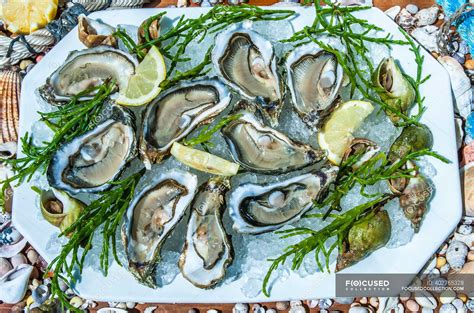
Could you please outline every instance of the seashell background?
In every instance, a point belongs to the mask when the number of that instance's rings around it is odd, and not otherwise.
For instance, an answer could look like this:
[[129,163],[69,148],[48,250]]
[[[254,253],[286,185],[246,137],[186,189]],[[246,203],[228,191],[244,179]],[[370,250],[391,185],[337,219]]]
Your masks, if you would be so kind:
[[[473,98],[474,62],[469,51],[474,48],[474,32],[473,3],[464,7],[465,12],[456,32],[450,25],[461,13],[458,9],[469,1],[463,0],[438,0],[439,7],[433,0],[420,0],[410,3],[406,0],[336,0],[342,5],[375,5],[385,10],[386,14],[406,30],[445,67],[450,76],[455,101],[457,136],[464,194],[465,216],[455,232],[429,261],[421,273],[432,278],[440,274],[474,273],[474,127]],[[72,305],[85,311],[100,312],[187,312],[191,313],[204,312],[212,313],[221,312],[243,313],[250,312],[264,313],[285,312],[297,313],[310,312],[346,312],[355,313],[378,312],[434,312],[461,312],[474,311],[474,295],[444,291],[439,297],[424,291],[416,295],[409,292],[392,298],[374,297],[300,300],[263,304],[193,305],[118,303],[100,303],[80,298],[64,285],[64,289]],[[10,222],[10,212],[0,213],[0,312],[38,311],[42,309],[54,312],[59,311],[50,295],[50,279],[43,276],[47,265],[41,257],[26,241]],[[6,53],[13,39],[0,32],[0,156],[13,157],[16,151],[18,120],[18,107],[21,78],[29,72],[55,42],[54,36],[45,28],[24,37],[34,49],[35,54],[17,41],[12,46],[12,52],[7,58]],[[80,4],[90,11],[147,6],[175,7],[196,6],[208,7],[223,2],[223,0],[173,0],[153,1],[147,5],[148,0],[71,0],[61,2],[65,8]],[[12,174],[11,170],[0,163],[0,181]],[[286,6],[299,5],[298,0],[283,0],[274,5]],[[270,0],[259,0],[250,2],[259,5],[275,3]],[[228,0],[228,5],[238,5],[249,0]]]

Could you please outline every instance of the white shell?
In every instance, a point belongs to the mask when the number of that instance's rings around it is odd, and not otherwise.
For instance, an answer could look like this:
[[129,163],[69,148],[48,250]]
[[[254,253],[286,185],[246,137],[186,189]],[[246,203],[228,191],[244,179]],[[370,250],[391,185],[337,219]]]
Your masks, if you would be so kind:
[[414,29],[411,33],[411,36],[417,40],[425,49],[431,52],[439,52],[439,49],[437,39],[437,32],[438,28],[437,27],[432,25],[427,26]]
[[419,27],[433,24],[437,21],[438,17],[439,9],[437,6],[434,6],[429,8],[423,9],[419,11],[415,14],[415,18],[417,19],[416,25]]
[[450,77],[451,85],[455,99],[456,107],[461,116],[466,117],[471,113],[471,102],[473,101],[471,87],[471,83],[469,78],[466,74],[461,64],[453,58],[449,56],[444,56],[437,59],[445,68],[448,72]]
[[470,247],[473,245],[474,239],[474,233],[472,233],[468,235],[458,234],[460,233],[455,233],[453,239],[457,241],[461,241],[462,242],[469,247]]
[[30,275],[33,269],[31,265],[24,264],[13,269],[1,277],[0,278],[0,300],[6,303],[13,304],[18,302],[22,300],[25,295],[27,288]]
[[457,271],[461,270],[463,265],[465,264],[466,259],[468,252],[468,248],[463,242],[455,240],[453,240],[450,244],[446,254],[446,259],[449,264],[450,264],[451,268]]
[[457,311],[454,305],[450,304],[451,303],[446,303],[441,306],[439,310],[439,313],[456,313]]
[[247,313],[249,310],[249,306],[248,304],[240,303],[236,303],[232,310],[232,313]]
[[26,245],[27,241],[16,229],[10,221],[0,226],[0,257],[6,258],[10,258],[18,254]]
[[421,291],[417,293],[415,297],[416,302],[422,306],[423,308],[434,309],[437,307],[437,301],[435,297],[430,293],[426,291]]
[[128,311],[124,309],[116,308],[112,308],[108,307],[110,308],[102,308],[98,310],[97,309],[97,313],[127,313]]

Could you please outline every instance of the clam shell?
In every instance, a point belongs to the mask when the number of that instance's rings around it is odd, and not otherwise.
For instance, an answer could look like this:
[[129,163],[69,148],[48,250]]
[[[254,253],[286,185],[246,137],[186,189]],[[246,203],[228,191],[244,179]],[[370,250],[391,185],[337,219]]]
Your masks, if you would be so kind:
[[6,303],[13,304],[18,302],[22,300],[25,295],[27,288],[30,275],[33,269],[32,265],[23,264],[14,269],[13,269],[1,277],[0,278],[0,300]]
[[468,252],[468,248],[463,242],[455,240],[453,240],[449,246],[449,247],[446,254],[446,259],[449,264],[450,264],[451,268],[457,271],[461,270],[462,267],[465,263]]
[[18,132],[17,134],[18,126],[19,111],[20,83],[20,76],[18,72],[9,70],[0,72],[0,131],[1,129],[0,138],[0,143],[13,142],[18,142]]

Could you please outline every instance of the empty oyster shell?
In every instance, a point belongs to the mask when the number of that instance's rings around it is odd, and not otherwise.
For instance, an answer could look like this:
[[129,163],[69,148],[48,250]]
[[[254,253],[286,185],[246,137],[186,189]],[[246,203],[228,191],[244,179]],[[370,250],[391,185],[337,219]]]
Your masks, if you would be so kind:
[[391,233],[391,222],[388,214],[384,209],[373,214],[370,214],[362,218],[351,227],[348,233],[347,237],[344,241],[342,248],[337,258],[336,271],[342,270],[358,262],[366,257],[374,251],[385,245],[389,241]]
[[225,195],[230,186],[228,178],[215,177],[202,185],[191,206],[191,214],[188,223],[186,239],[179,261],[180,270],[184,277],[194,285],[200,288],[211,288],[224,278],[227,266],[232,262],[232,248],[222,223],[222,218],[221,213],[225,206]]
[[110,117],[101,122],[93,129],[62,146],[53,156],[47,171],[48,181],[52,187],[74,194],[82,192],[97,192],[105,190],[112,186],[108,183],[112,181],[121,173],[127,163],[135,156],[136,148],[136,142],[134,126],[134,117],[132,112],[113,104],[108,104],[103,112],[111,111]]
[[229,206],[229,215],[234,220],[233,228],[240,233],[258,234],[275,230],[287,224],[293,223],[300,219],[302,215],[312,208],[314,204],[325,192],[331,183],[335,180],[338,171],[338,167],[329,167],[315,172],[297,176],[277,183],[273,183],[266,185],[261,185],[249,183],[242,184],[233,191],[230,197]]
[[172,170],[159,176],[156,182],[150,187],[144,190],[137,195],[131,203],[126,213],[122,230],[122,238],[128,260],[128,269],[137,278],[139,282],[153,288],[156,286],[154,274],[155,264],[159,259],[161,246],[172,230],[181,219],[185,211],[191,202],[197,190],[197,176],[186,172],[176,170]]
[[18,142],[18,130],[19,112],[20,82],[20,74],[15,71],[6,70],[1,72],[0,73],[0,120],[1,122],[0,127],[1,131],[0,138],[0,143],[14,142]]
[[116,47],[117,42],[113,34],[115,32],[115,28],[101,21],[100,19],[96,20],[89,18],[82,14],[78,18],[78,32],[80,41],[88,48],[92,48],[97,46],[104,45]]
[[199,125],[211,122],[213,118],[225,109],[229,105],[231,98],[230,92],[220,81],[215,78],[210,79],[209,78],[187,82],[181,82],[176,86],[162,93],[158,98],[148,105],[143,119],[142,132],[140,143],[140,150],[141,156],[146,166],[149,167],[151,163],[159,163],[168,155],[173,143],[182,139],[195,129]]
[[298,142],[292,140],[285,135],[269,127],[264,126],[254,113],[254,109],[244,101],[239,103],[237,107],[241,108],[236,114],[242,114],[240,118],[229,123],[221,130],[230,149],[233,159],[244,167],[255,172],[272,173],[280,173],[305,167],[320,161],[324,156],[324,152],[313,148],[308,145]]
[[278,120],[282,105],[282,88],[277,70],[276,57],[271,42],[265,39],[260,35],[242,24],[234,24],[222,32],[216,37],[215,44],[212,54],[212,58],[214,66],[220,78],[247,99],[257,103],[259,108],[265,116],[269,119],[272,126],[278,125]]
[[[383,59],[373,74],[373,82],[377,88],[377,92],[382,100],[391,108],[402,113],[407,114],[413,105],[415,100],[416,94],[414,88],[404,76],[400,68],[393,58],[392,57]],[[388,115],[392,122],[397,123],[401,118],[392,112],[392,111],[386,110],[386,114]]]
[[342,67],[337,61],[336,57],[332,54],[325,51],[315,44],[311,43],[298,47],[288,54],[285,64],[287,76],[287,84],[291,94],[293,106],[304,122],[311,127],[316,127],[323,117],[329,113],[336,103],[336,99],[342,85],[344,76]]
[[61,231],[63,231],[73,224],[78,217],[80,213],[85,206],[83,202],[71,197],[65,192],[52,188],[53,189],[41,191],[40,200],[41,213],[46,220],[53,225],[60,228]]
[[[47,80],[45,85],[40,88],[39,92],[44,99],[52,104],[58,104],[62,101],[66,101],[70,100],[72,96],[76,96],[92,87],[102,85],[107,79],[113,79],[116,83],[119,89],[125,88],[131,75],[135,74],[135,69],[137,65],[137,60],[130,55],[120,50],[107,46],[98,46],[98,47],[82,50],[77,50],[70,53],[63,65],[58,68]],[[91,98],[92,94],[82,95],[81,99],[86,99]]]

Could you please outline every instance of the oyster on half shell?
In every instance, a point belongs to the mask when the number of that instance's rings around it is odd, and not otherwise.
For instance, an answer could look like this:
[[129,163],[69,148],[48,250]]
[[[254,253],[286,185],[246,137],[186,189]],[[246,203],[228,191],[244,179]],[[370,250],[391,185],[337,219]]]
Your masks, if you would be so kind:
[[268,120],[269,119],[272,126],[278,125],[278,120],[280,112],[282,108],[282,88],[277,70],[276,59],[272,43],[242,24],[234,24],[222,32],[216,37],[215,44],[212,54],[212,58],[214,66],[220,78],[237,91],[244,97],[258,104],[259,108]]
[[182,139],[194,130],[197,126],[211,122],[213,118],[223,111],[229,105],[231,98],[230,92],[217,78],[207,79],[208,78],[189,82],[183,82],[161,94],[158,98],[148,105],[143,119],[142,132],[140,143],[140,154],[146,166],[149,167],[151,163],[159,163],[168,155],[173,143]]
[[74,194],[85,192],[91,193],[105,190],[112,186],[108,183],[112,181],[121,173],[125,166],[136,154],[136,143],[133,112],[109,102],[104,109],[104,115],[111,111],[109,117],[101,122],[93,129],[65,144],[55,152],[50,162],[47,172],[47,176],[50,186]]
[[122,238],[128,261],[128,270],[137,278],[139,282],[152,288],[156,287],[155,277],[154,276],[155,266],[160,257],[161,246],[167,237],[184,215],[185,211],[191,202],[197,189],[197,176],[183,171],[173,170],[159,176],[156,182],[151,186],[139,193],[132,201],[125,215],[122,230]]
[[342,85],[344,76],[342,67],[338,62],[335,55],[327,52],[314,43],[311,43],[297,47],[289,53],[286,59],[285,66],[287,77],[287,83],[294,108],[305,123],[311,127],[316,127],[324,116],[328,114],[335,105],[337,101],[336,100]]
[[222,133],[230,149],[233,159],[244,167],[255,172],[270,173],[280,173],[305,167],[320,161],[324,156],[324,152],[320,150],[315,149],[308,145],[292,140],[282,133],[264,125],[254,113],[251,106],[244,102],[239,102],[238,107],[243,108],[236,114],[242,114],[240,118],[229,123],[222,129]]
[[[119,89],[125,88],[131,75],[135,74],[135,69],[138,63],[132,56],[118,49],[108,46],[98,46],[93,48],[81,50],[72,51],[62,65],[47,78],[46,83],[39,90],[40,94],[44,99],[52,104],[57,104],[61,102],[70,100],[72,96],[75,96],[93,87],[97,87],[109,79],[113,79],[117,85]],[[82,95],[81,99],[87,99],[93,97],[93,93]]]
[[275,230],[287,224],[293,223],[300,219],[302,215],[312,208],[313,204],[323,195],[331,183],[335,180],[338,171],[338,167],[329,167],[310,173],[297,176],[280,182],[263,185],[248,183],[242,184],[233,191],[230,197],[229,206],[229,215],[234,220],[233,228],[240,233],[258,234]]
[[223,226],[221,213],[225,206],[225,194],[229,190],[230,186],[228,178],[218,177],[214,177],[202,185],[191,206],[191,214],[188,223],[186,239],[179,261],[180,270],[184,277],[194,285],[200,288],[211,288],[224,278],[226,269],[232,261],[232,250],[231,243],[227,235]]

